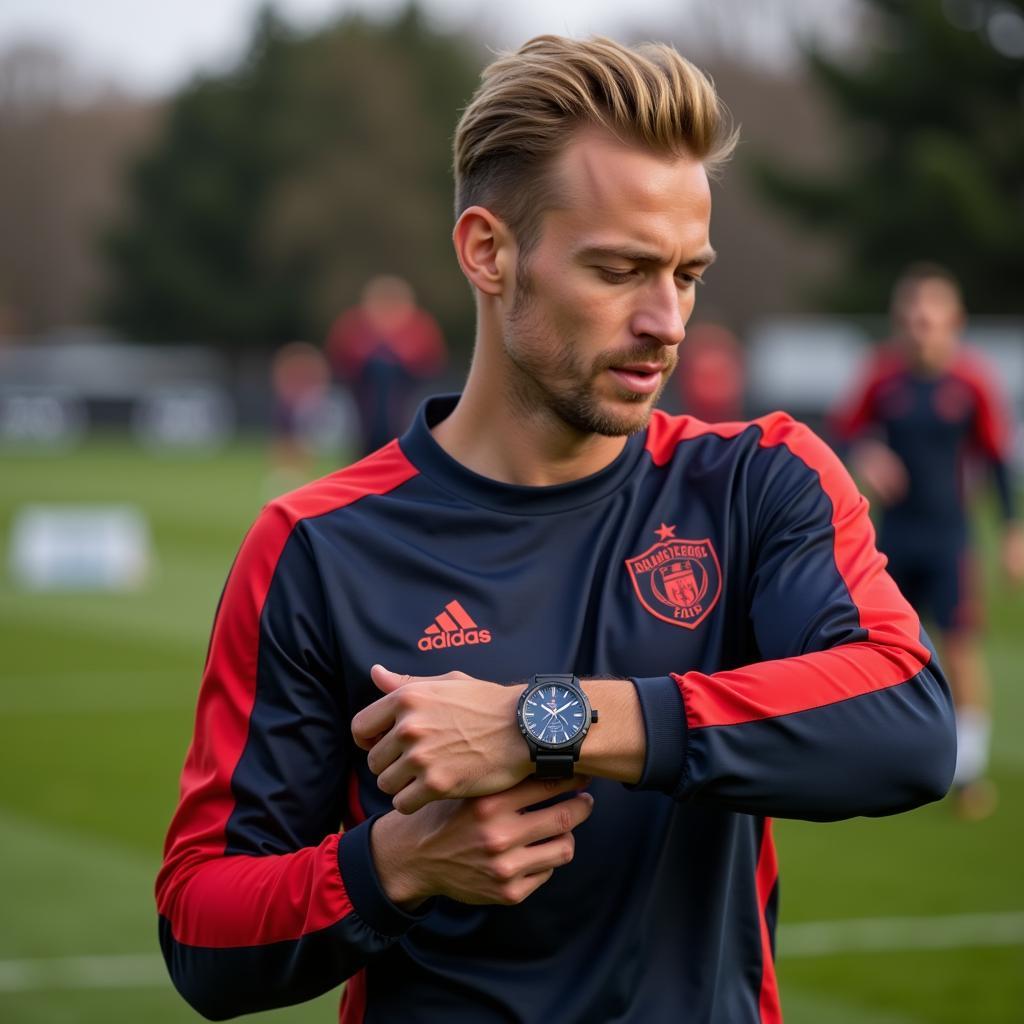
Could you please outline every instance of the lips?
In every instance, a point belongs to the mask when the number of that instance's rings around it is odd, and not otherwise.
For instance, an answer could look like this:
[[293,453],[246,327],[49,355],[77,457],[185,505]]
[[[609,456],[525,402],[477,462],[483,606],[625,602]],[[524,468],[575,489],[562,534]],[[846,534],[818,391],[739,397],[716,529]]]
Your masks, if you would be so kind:
[[614,367],[612,369],[628,372],[643,374],[659,373],[664,371],[667,367],[660,363],[632,363]]
[[611,367],[610,371],[625,388],[633,393],[650,394],[657,390],[663,373],[667,368],[661,364],[653,363],[634,363],[619,367]]

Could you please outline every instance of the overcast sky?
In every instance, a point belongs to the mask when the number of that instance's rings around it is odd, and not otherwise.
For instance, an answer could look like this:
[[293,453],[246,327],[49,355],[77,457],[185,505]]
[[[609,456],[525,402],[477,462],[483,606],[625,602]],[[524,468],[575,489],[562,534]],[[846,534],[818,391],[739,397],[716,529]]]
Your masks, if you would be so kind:
[[[0,0],[0,51],[20,42],[51,43],[70,55],[83,72],[112,80],[131,90],[152,94],[169,91],[199,68],[215,68],[231,62],[245,42],[249,24],[261,0],[174,0],[162,3],[141,3],[137,0]],[[614,34],[634,28],[674,28],[676,35],[692,15],[721,32],[741,23],[749,43],[770,59],[785,59],[791,18],[830,34],[842,33],[854,0],[512,0],[508,4],[473,0],[421,0],[421,4],[440,25],[452,28],[470,24],[483,39],[495,46],[515,45],[542,31],[579,36],[597,33]],[[404,5],[405,0],[277,0],[276,7],[294,24],[312,27],[346,10],[361,9],[383,17]]]

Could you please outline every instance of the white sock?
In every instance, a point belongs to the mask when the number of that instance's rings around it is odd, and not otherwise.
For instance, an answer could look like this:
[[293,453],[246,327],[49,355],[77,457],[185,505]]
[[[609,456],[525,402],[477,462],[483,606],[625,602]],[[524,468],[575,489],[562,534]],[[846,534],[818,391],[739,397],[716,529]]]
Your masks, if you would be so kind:
[[988,765],[991,728],[991,717],[988,710],[968,706],[956,709],[957,754],[953,785],[961,786],[974,782],[983,776]]

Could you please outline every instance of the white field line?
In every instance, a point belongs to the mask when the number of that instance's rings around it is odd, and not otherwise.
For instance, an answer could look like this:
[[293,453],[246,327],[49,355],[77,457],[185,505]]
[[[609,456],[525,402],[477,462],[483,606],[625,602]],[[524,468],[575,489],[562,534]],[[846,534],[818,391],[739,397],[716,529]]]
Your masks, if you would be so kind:
[[1024,911],[980,914],[965,914],[937,917],[900,917],[853,919],[823,922],[782,924],[777,933],[777,950],[779,958],[819,956],[840,953],[935,950],[1016,945],[1024,945]]
[[[1024,945],[1024,911],[987,914],[966,914],[942,917],[855,919],[782,925],[778,931],[778,950],[780,959],[853,953],[893,952]],[[155,954],[131,954],[0,960],[0,994],[61,989],[107,989],[167,986],[169,982],[162,958]]]
[[162,957],[152,954],[106,955],[10,960],[0,961],[0,993],[9,993],[63,989],[99,989],[149,987],[159,987],[170,983]]

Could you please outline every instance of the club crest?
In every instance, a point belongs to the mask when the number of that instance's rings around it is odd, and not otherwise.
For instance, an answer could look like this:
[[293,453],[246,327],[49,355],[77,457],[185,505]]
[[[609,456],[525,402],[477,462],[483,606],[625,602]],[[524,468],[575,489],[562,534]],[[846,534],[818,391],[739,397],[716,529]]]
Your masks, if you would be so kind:
[[675,527],[663,527],[656,533],[664,538],[639,555],[625,560],[636,593],[646,610],[664,621],[693,630],[707,617],[719,599],[722,585],[720,565],[714,548],[709,538],[697,540],[677,539],[673,535]]

